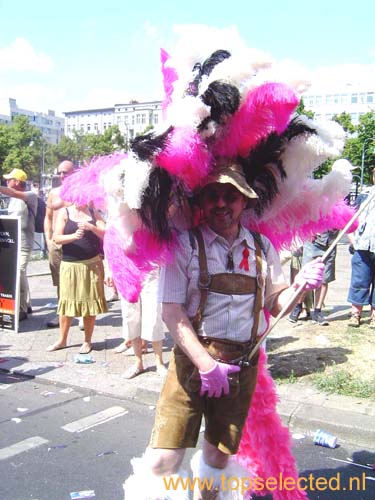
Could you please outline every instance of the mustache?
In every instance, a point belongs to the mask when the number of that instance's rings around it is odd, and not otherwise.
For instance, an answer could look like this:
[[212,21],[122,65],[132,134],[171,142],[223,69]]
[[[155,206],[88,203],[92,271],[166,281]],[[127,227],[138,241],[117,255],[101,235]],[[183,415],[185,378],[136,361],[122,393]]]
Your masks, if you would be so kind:
[[226,213],[230,213],[231,211],[230,209],[226,208],[222,208],[218,209],[212,209],[211,213],[215,215],[221,215]]

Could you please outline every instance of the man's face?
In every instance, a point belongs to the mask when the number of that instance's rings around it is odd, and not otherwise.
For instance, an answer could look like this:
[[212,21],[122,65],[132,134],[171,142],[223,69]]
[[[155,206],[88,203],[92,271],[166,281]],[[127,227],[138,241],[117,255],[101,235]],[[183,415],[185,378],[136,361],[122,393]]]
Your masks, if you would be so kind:
[[226,233],[232,231],[237,231],[239,222],[243,211],[247,204],[247,198],[231,184],[212,183],[206,186],[201,193],[201,207],[206,221],[210,228],[214,230],[218,234]]
[[60,177],[61,182],[64,182],[65,178],[72,174],[73,172],[73,168],[69,168],[69,166],[62,165],[58,167],[58,174]]
[[10,188],[17,189],[18,183],[19,182],[15,179],[8,179],[7,182],[7,186]]

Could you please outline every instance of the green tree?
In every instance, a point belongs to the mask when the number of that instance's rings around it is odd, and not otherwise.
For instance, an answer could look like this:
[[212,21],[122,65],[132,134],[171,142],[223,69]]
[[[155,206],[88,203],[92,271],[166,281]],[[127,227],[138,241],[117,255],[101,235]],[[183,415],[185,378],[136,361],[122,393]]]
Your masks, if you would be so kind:
[[335,114],[334,116],[333,114],[332,120],[335,121],[340,124],[347,133],[352,134],[356,132],[356,126],[352,124],[351,117],[350,113],[344,112],[343,112],[339,115]]
[[311,119],[315,118],[314,117],[314,112],[305,108],[305,106],[303,98],[302,97],[296,109],[296,113],[300,115],[304,115]]
[[29,123],[28,118],[24,116],[16,116],[11,125],[4,125],[0,126],[0,174],[7,172],[14,168],[21,168],[27,173],[29,178],[35,180],[39,180],[42,161],[42,135],[39,129]]

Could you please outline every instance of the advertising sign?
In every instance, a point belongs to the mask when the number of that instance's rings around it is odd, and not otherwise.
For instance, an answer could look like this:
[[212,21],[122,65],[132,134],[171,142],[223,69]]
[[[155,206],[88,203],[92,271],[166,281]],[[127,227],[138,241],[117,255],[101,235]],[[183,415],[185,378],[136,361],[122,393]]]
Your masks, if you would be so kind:
[[0,331],[18,331],[19,299],[19,284],[20,236],[20,217],[0,216]]

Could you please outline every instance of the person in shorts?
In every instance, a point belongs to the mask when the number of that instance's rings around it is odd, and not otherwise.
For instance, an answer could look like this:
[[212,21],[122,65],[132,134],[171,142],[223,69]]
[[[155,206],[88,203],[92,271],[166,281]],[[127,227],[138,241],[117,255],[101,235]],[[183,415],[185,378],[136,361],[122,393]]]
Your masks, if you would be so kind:
[[[321,285],[314,293],[314,308],[312,312],[312,322],[321,326],[328,326],[329,322],[323,313],[322,310],[327,293],[329,284],[335,280],[335,273],[336,247],[335,247],[324,262],[325,266],[323,276],[323,280]],[[339,231],[335,230],[329,230],[319,234],[316,234],[313,240],[309,241],[304,244],[302,261],[302,265],[304,265],[319,257],[322,257],[336,237]]]
[[[275,317],[303,282],[308,289],[320,286],[324,265],[318,261],[308,263],[297,276],[293,284],[289,287],[284,278],[278,254],[268,239],[250,231],[241,225],[240,220],[245,207],[258,196],[247,183],[241,166],[236,163],[217,167],[209,176],[199,195],[198,204],[205,221],[196,229],[181,232],[174,260],[162,268],[161,281],[163,318],[175,342],[166,380],[159,399],[150,444],[143,458],[132,460],[135,473],[124,483],[125,498],[152,499],[187,498],[187,492],[166,493],[165,477],[182,473],[180,469],[187,448],[196,446],[203,416],[205,420],[203,452],[197,452],[192,459],[192,476],[201,478],[214,477],[213,488],[220,487],[220,476],[227,473],[229,457],[237,452],[256,383],[257,371],[257,355],[250,359],[250,353],[261,335],[268,329],[263,307]],[[195,498],[216,498],[216,492],[198,489]]]

